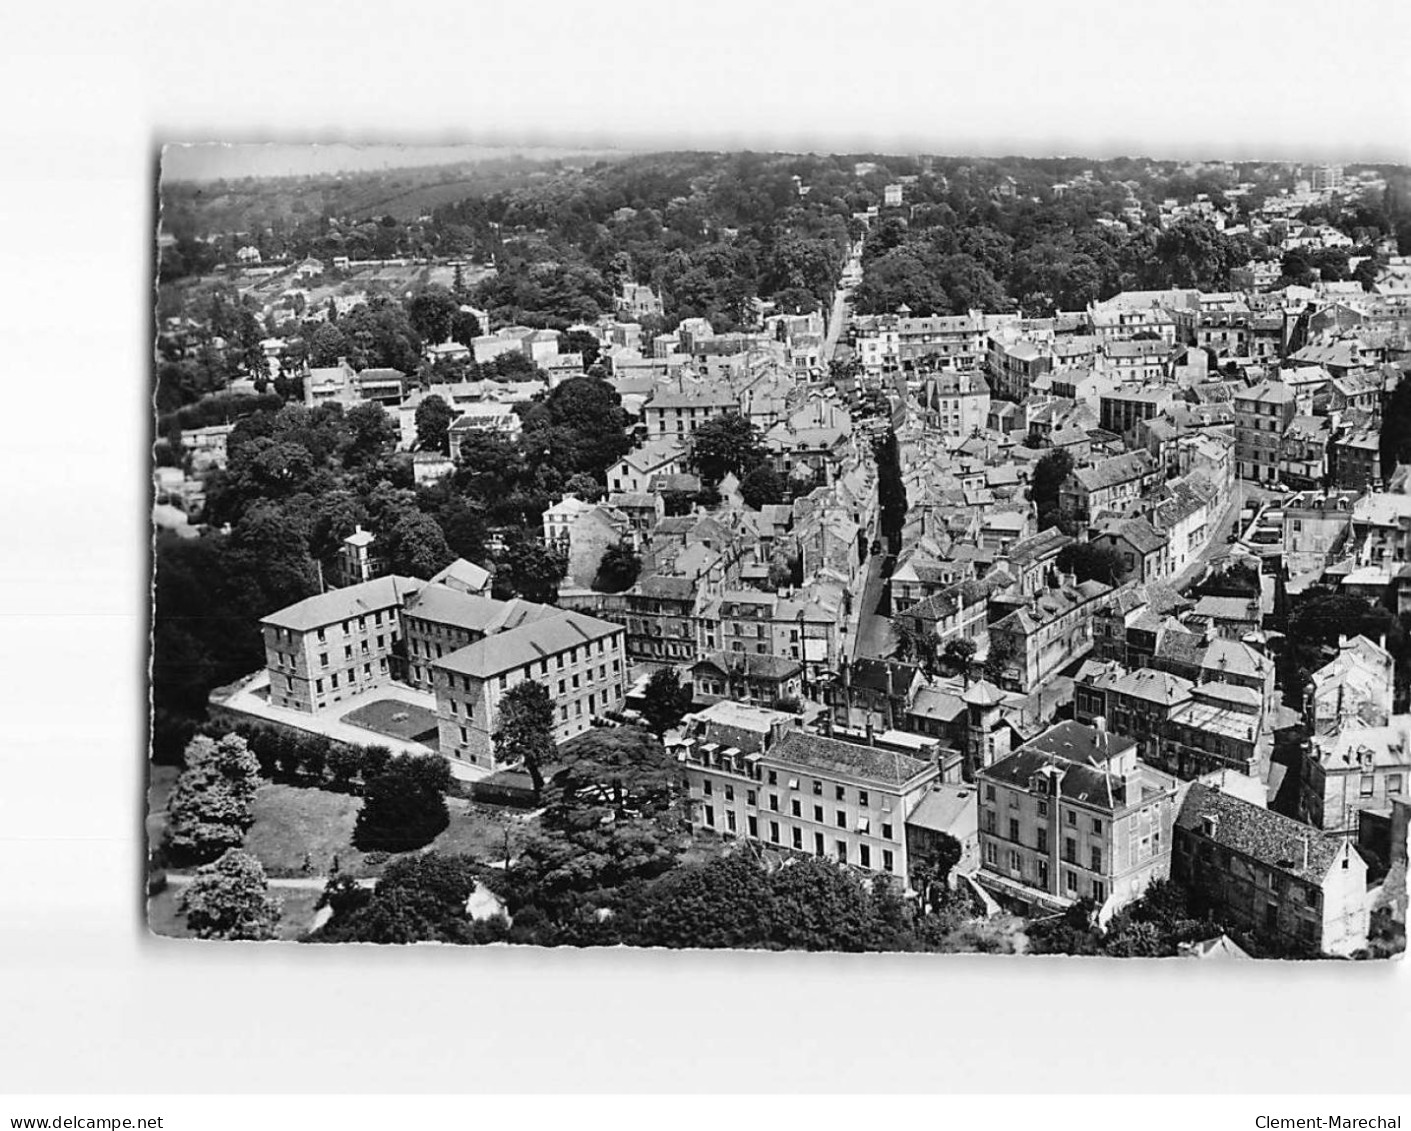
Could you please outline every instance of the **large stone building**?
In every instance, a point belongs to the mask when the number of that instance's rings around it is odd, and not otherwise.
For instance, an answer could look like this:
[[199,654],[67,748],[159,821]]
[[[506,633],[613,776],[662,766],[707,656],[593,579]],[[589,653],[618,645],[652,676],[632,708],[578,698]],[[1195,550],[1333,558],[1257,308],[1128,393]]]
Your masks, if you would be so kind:
[[1218,915],[1295,948],[1346,956],[1366,946],[1369,918],[1366,885],[1367,866],[1350,839],[1327,837],[1306,825],[1198,783],[1189,787],[1177,818],[1171,877],[1212,905]]
[[1059,670],[1088,653],[1093,645],[1092,625],[1094,613],[1113,593],[1112,587],[1091,580],[1040,591],[1028,599],[1027,603],[989,626],[990,653],[1007,656],[998,680],[1001,687],[1025,693],[1031,692]]
[[1086,897],[1099,906],[1104,917],[1141,894],[1152,880],[1167,877],[1179,782],[1139,761],[1135,741],[1066,720],[978,774],[981,810],[979,834],[983,862],[977,878],[1005,901],[1037,913],[1059,911]]
[[555,740],[561,742],[587,729],[596,717],[623,709],[626,691],[624,629],[617,624],[576,613],[556,610],[557,615],[534,620],[481,639],[431,662],[432,679],[436,697],[440,752],[445,756],[487,773],[497,769],[494,736],[499,724],[499,705],[507,690],[530,679],[545,686],[555,710]]
[[1269,381],[1234,396],[1237,474],[1240,479],[1262,483],[1272,483],[1278,480],[1282,455],[1283,439],[1298,411],[1295,391],[1286,383]]
[[393,681],[392,663],[402,630],[401,619],[403,606],[425,583],[394,575],[323,593],[277,611],[261,620],[270,682],[269,704],[310,713],[320,713],[353,696]]
[[904,879],[910,876],[906,820],[941,774],[934,764],[898,752],[792,729],[793,716],[722,702],[713,707],[704,725],[688,722],[684,749],[693,828],[756,839],[771,847],[799,851]]
[[1407,781],[1411,778],[1411,716],[1395,716],[1382,726],[1351,722],[1336,732],[1314,737],[1304,754],[1300,787],[1300,812],[1309,823],[1321,829],[1356,837],[1361,812],[1387,812],[1396,801],[1405,801],[1411,794]]
[[1120,511],[1140,498],[1147,488],[1161,480],[1162,470],[1144,449],[1107,458],[1092,466],[1075,469],[1060,487],[1059,496],[1060,511],[1064,517],[1080,525],[1090,525],[1103,511]]

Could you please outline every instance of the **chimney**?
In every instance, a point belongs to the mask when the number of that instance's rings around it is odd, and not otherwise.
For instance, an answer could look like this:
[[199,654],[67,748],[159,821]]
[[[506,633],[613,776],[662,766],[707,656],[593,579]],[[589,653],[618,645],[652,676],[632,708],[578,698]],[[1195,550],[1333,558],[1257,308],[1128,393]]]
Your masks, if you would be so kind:
[[874,735],[874,727],[870,713],[869,713],[865,722],[866,740],[868,746],[875,746]]
[[1304,835],[1301,839],[1302,847],[1303,851],[1302,856],[1302,868],[1306,871],[1309,866],[1309,861],[1310,845],[1308,836]]

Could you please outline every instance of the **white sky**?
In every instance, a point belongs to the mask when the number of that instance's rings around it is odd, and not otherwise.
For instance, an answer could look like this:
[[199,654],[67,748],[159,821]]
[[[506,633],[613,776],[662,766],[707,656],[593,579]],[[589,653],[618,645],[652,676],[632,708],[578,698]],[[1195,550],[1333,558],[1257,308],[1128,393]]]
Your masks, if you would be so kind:
[[[331,0],[310,0],[301,7],[300,27],[318,28],[317,43],[282,44],[274,31],[286,18],[273,2],[256,2],[250,18],[214,17],[208,47],[238,64],[214,67],[206,51],[166,52],[160,35],[138,45],[151,62],[143,74],[160,140],[410,143],[433,147],[463,143],[635,148],[732,148],[943,153],[1411,161],[1411,86],[1407,80],[1411,5],[1400,0],[1363,0],[1352,4],[1194,0],[1163,4],[1117,0],[988,0],[972,4],[879,2],[824,5],[815,0],[720,1],[704,6],[625,0],[608,10],[546,3],[400,10],[385,15],[372,35]],[[162,0],[146,7],[154,30],[189,8]],[[265,154],[254,168],[297,170]],[[313,157],[322,172],[334,155]]]

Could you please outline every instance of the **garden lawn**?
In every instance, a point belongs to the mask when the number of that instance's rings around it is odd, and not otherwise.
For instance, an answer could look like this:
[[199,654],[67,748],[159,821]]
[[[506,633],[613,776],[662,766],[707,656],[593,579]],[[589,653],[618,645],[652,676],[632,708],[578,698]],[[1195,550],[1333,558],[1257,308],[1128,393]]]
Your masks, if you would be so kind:
[[[361,798],[330,790],[266,783],[257,792],[253,805],[254,823],[245,836],[244,848],[257,857],[270,877],[315,876],[327,875],[336,853],[341,871],[362,874],[363,854],[353,847],[351,841],[354,825],[362,803]],[[307,855],[310,867],[303,866]]]
[[[419,741],[436,748],[437,720],[435,713],[421,706],[392,699],[385,699],[368,703],[342,716],[342,722],[404,741]],[[406,713],[406,719],[397,719],[393,716]]]
[[428,848],[446,854],[469,854],[486,863],[504,862],[507,831],[511,858],[517,855],[520,846],[533,829],[535,823],[522,821],[523,811],[493,807],[448,797],[447,804],[450,815],[450,823]]

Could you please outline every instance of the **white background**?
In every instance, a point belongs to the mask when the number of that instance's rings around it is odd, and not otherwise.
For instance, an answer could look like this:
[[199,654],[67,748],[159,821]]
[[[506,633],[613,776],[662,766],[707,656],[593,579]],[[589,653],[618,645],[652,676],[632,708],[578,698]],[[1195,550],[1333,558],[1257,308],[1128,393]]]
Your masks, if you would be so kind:
[[251,3],[215,8],[167,1],[140,5],[37,3],[6,7],[0,52],[4,424],[0,482],[0,1092],[530,1090],[1374,1091],[1404,1087],[1411,1007],[1405,966],[1076,962],[1072,960],[226,946],[179,944],[145,937],[139,899],[146,658],[149,297],[156,143],[161,139],[612,142],[645,146],[857,149],[1411,160],[1406,65],[1411,6],[1391,0],[1362,3],[940,3],[480,4]]

